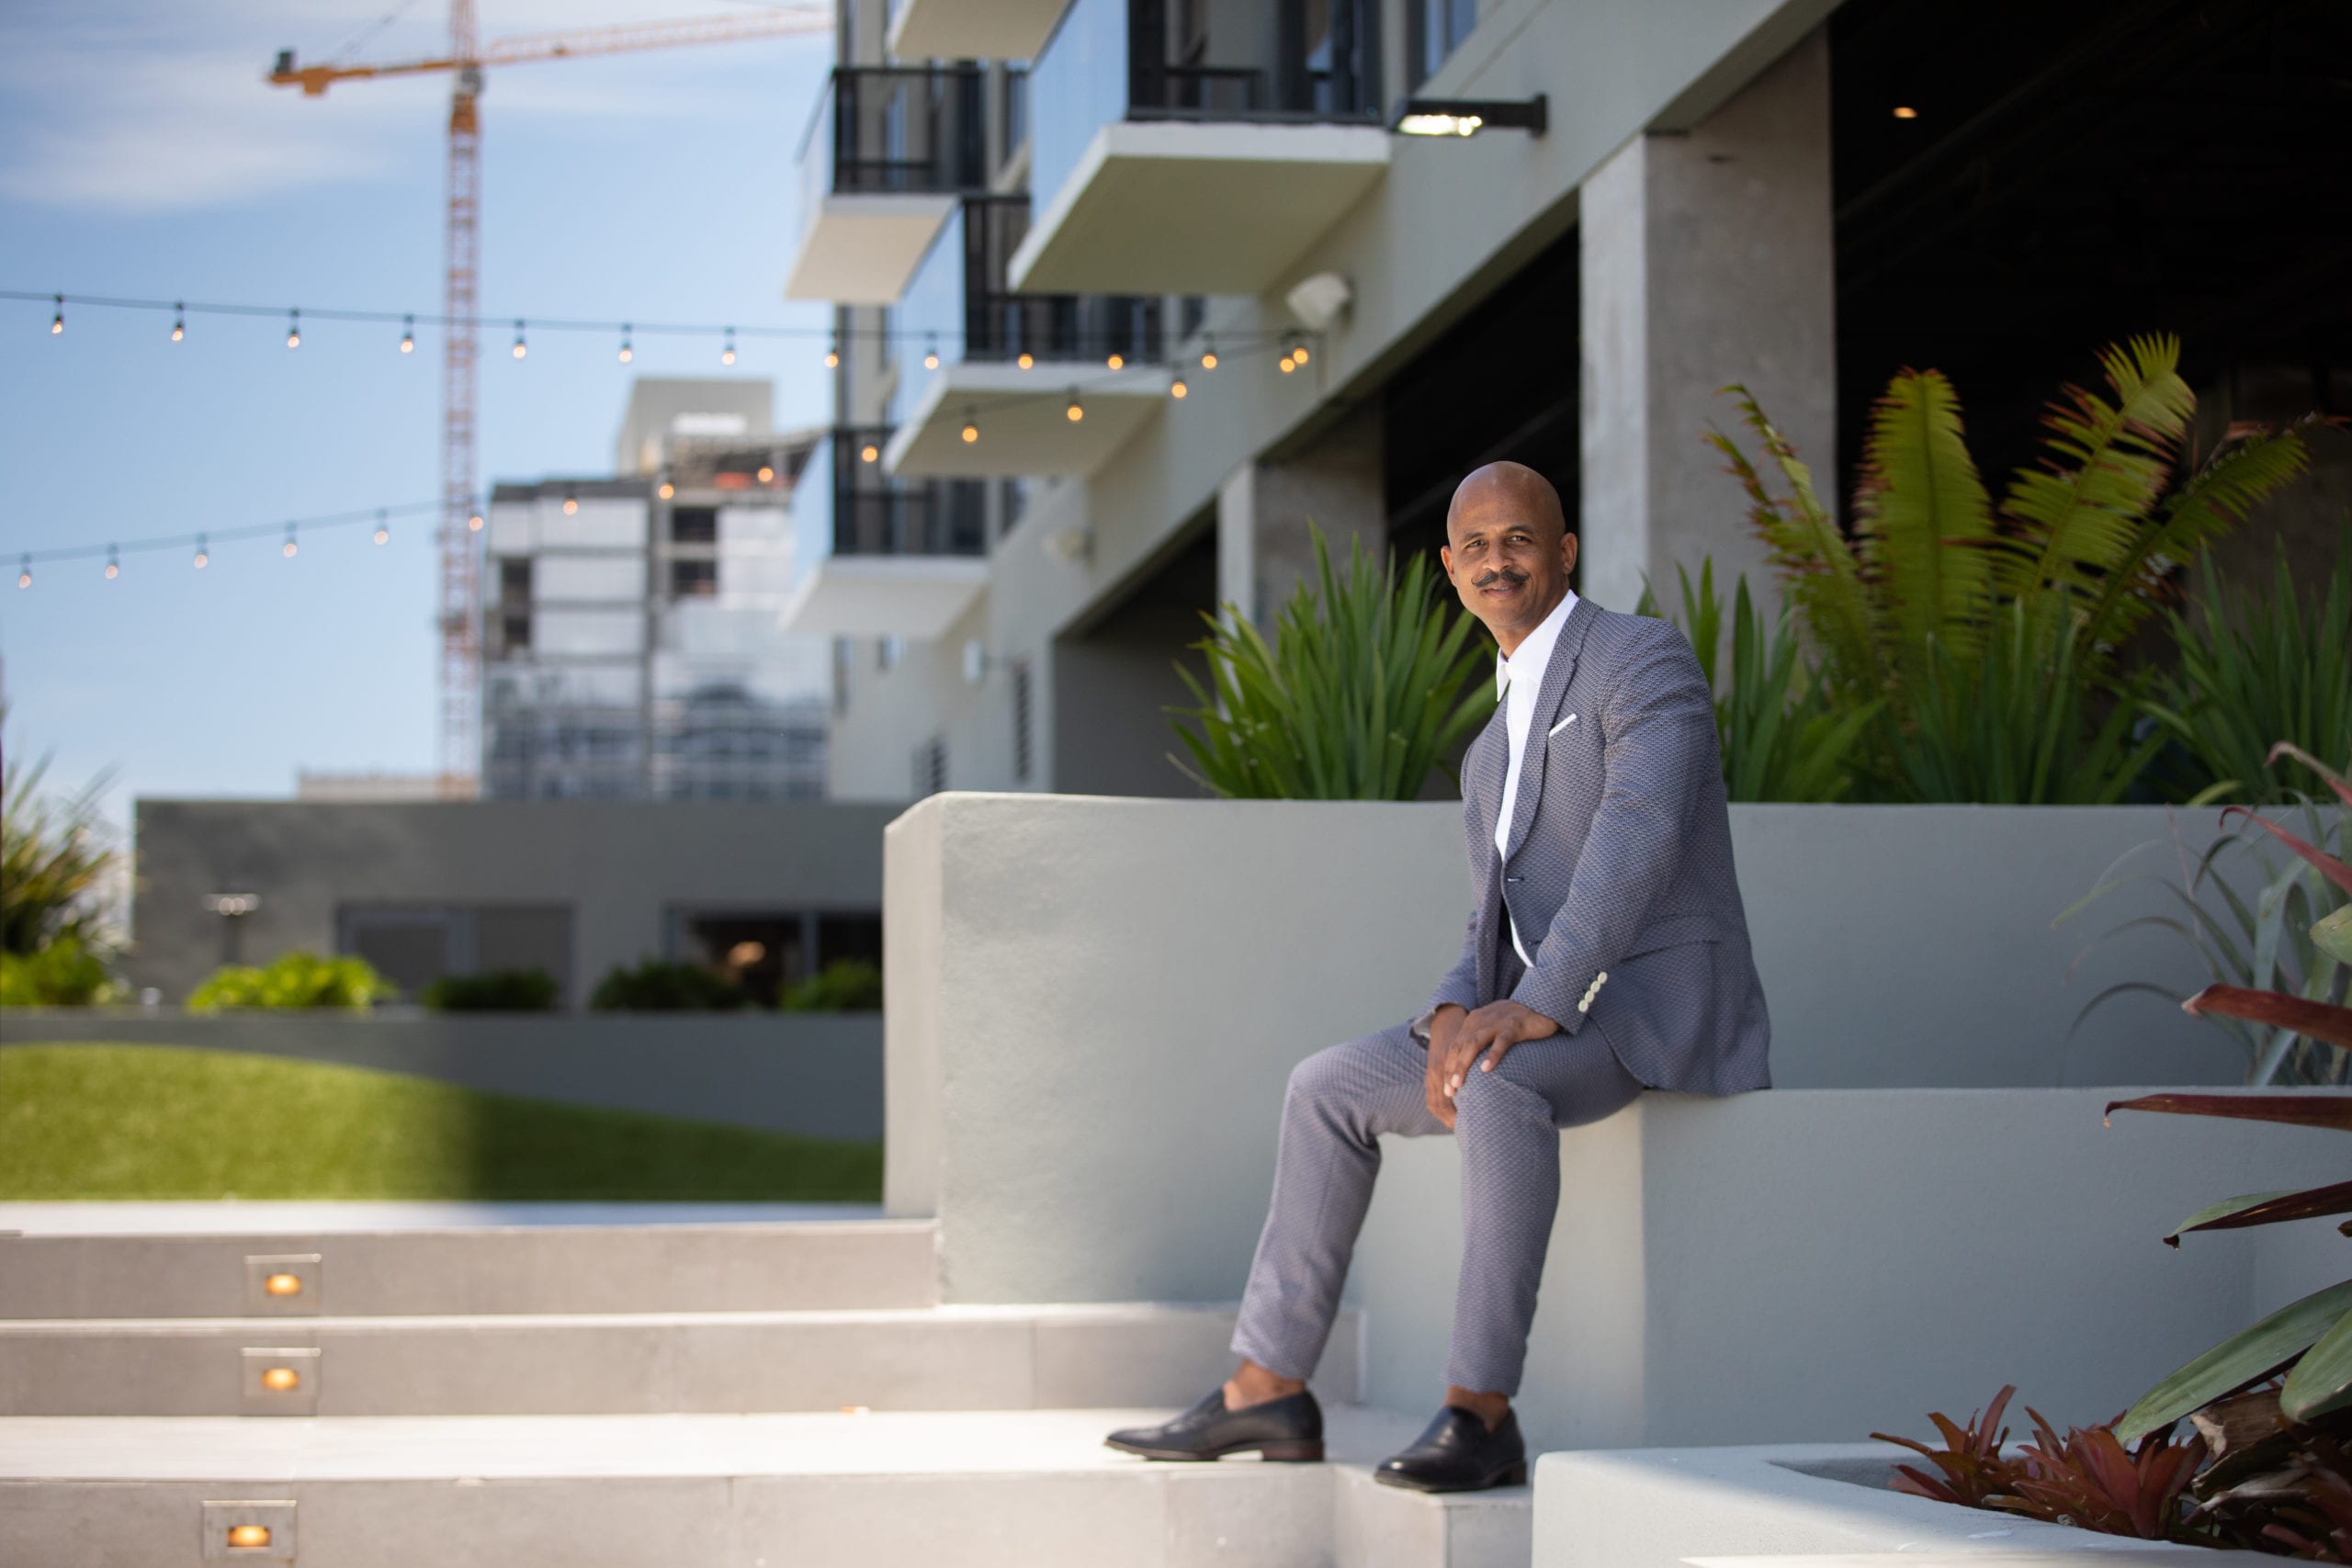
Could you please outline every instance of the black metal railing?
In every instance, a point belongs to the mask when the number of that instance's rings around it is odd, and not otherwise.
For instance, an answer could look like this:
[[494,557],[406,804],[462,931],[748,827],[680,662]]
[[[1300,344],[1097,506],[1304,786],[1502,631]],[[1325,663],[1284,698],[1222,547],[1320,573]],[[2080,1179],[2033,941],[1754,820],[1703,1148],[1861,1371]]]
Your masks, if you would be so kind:
[[984,71],[974,65],[941,67],[840,67],[831,72],[828,90],[820,98],[801,148],[805,192],[814,195],[941,193],[985,188]]
[[1027,197],[970,199],[964,209],[964,359],[984,361],[1014,360],[1025,353],[1040,360],[1106,359],[1113,355],[1137,361],[1157,360],[1161,349],[1160,302],[1159,297],[1015,294],[1008,283],[1010,258],[1026,235],[1031,213]]
[[984,483],[967,479],[898,480],[888,477],[865,453],[886,446],[891,432],[888,427],[852,427],[835,431],[833,440],[833,552],[844,556],[983,555],[987,547]]

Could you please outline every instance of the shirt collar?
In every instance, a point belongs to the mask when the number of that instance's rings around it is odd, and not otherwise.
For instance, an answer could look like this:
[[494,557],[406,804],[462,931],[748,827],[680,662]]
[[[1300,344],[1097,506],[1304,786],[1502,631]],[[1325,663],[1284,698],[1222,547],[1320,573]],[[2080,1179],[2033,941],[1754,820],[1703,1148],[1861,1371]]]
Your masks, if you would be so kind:
[[1497,658],[1498,700],[1507,691],[1515,668],[1532,670],[1539,682],[1564,624],[1578,601],[1578,595],[1570,588],[1560,603],[1521,644],[1517,655],[1507,657],[1498,652]]

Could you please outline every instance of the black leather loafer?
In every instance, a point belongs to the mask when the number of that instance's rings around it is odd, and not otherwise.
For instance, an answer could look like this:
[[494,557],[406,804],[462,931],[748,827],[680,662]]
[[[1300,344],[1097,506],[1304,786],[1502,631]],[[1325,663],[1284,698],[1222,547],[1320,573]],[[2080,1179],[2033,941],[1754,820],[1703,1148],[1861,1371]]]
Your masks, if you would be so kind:
[[1527,1477],[1525,1448],[1513,1411],[1490,1433],[1478,1414],[1450,1404],[1443,1407],[1414,1444],[1380,1464],[1374,1478],[1383,1483],[1429,1492],[1469,1491],[1524,1483]]
[[1229,1454],[1256,1450],[1267,1461],[1317,1461],[1324,1456],[1322,1413],[1311,1392],[1306,1392],[1230,1411],[1220,1386],[1182,1415],[1160,1426],[1114,1431],[1104,1440],[1108,1448],[1154,1460],[1178,1461],[1215,1461]]

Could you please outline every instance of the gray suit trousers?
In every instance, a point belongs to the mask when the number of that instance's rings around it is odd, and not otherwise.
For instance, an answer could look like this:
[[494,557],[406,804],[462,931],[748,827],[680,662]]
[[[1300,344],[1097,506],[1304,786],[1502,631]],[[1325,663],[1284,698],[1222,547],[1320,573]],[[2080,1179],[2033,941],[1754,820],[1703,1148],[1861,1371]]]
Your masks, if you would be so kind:
[[[1380,1135],[1424,1136],[1447,1131],[1425,1104],[1426,1052],[1403,1024],[1310,1055],[1293,1071],[1285,1098],[1272,1201],[1238,1317],[1232,1350],[1283,1376],[1306,1379],[1319,1362],[1380,1166]],[[1456,1135],[1463,1164],[1464,1245],[1446,1382],[1472,1391],[1517,1394],[1559,1192],[1558,1130],[1597,1121],[1629,1104],[1643,1089],[1596,1029],[1516,1044],[1492,1074],[1474,1069],[1456,1097]]]

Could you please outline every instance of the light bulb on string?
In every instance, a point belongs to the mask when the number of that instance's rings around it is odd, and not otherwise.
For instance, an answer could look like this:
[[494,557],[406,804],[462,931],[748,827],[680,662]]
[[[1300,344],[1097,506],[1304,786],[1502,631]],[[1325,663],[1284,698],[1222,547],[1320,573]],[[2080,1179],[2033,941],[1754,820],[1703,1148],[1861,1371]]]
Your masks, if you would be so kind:
[[298,554],[297,525],[289,521],[286,526],[286,536],[282,547],[282,555],[289,559]]
[[633,359],[633,350],[631,343],[632,327],[630,323],[622,323],[622,337],[617,356],[619,362],[623,364],[630,363]]
[[[62,334],[64,329],[63,299],[62,295],[54,296],[56,310],[50,331],[52,336]],[[28,569],[22,576],[19,586],[28,586],[30,579]]]
[[206,536],[200,534],[197,536],[196,548],[192,563],[195,570],[202,570],[209,565],[209,557]]
[[1212,370],[1217,367],[1218,357],[1215,351],[1212,339],[1205,345],[1200,358],[1200,367],[1204,370]]
[[878,445],[869,441],[863,446],[860,454],[862,461],[869,465],[877,462],[881,452]]
[[286,340],[286,346],[290,350],[299,348],[301,341],[299,321],[299,310],[289,310],[289,322],[288,334]]
[[1066,410],[1066,418],[1072,423],[1083,421],[1084,412],[1078,397],[1073,393],[1069,401]]
[[469,530],[472,532],[481,532],[484,525],[484,520],[481,513],[474,513],[469,515],[468,524]]
[[1028,352],[1024,350],[1017,357],[1016,364],[1020,369],[1025,371],[1033,368],[1035,363],[1034,356]]
[[413,354],[415,344],[413,331],[413,315],[404,316],[403,334],[399,344],[399,352],[404,355]]
[[660,499],[666,501],[673,499],[675,493],[675,487],[670,480],[664,479],[660,485],[658,492]]
[[737,355],[734,341],[734,329],[730,325],[725,329],[725,344],[722,351],[721,359],[722,364],[730,367],[736,363]]
[[968,414],[961,431],[961,439],[967,445],[977,443],[979,437],[979,431],[975,415]]
[[773,466],[763,463],[757,471],[758,481],[763,484],[768,484],[774,481],[775,471]]
[[1118,370],[1123,368],[1125,363],[1124,356],[1114,350],[1106,356],[1106,367],[1112,370]]
[[1278,362],[1280,372],[1285,375],[1292,374],[1296,367],[1294,360],[1290,354],[1285,353]]
[[387,509],[379,509],[377,515],[377,525],[373,536],[374,543],[381,547],[389,542],[390,536],[387,523],[388,513]]
[[526,357],[527,348],[525,333],[525,321],[516,319],[516,336],[511,351],[512,357],[518,361]]
[[1189,389],[1182,377],[1178,376],[1171,382],[1169,394],[1175,400],[1182,400],[1188,396]]
[[175,320],[171,332],[171,342],[175,343],[183,342],[185,335],[185,310],[184,303],[175,302]]
[[1305,367],[1309,361],[1309,354],[1307,344],[1302,340],[1294,344],[1291,348],[1291,355],[1298,367]]
[[579,510],[579,502],[576,493],[568,489],[562,499],[561,509],[565,515],[575,515]]
[[926,370],[937,370],[940,363],[935,333],[930,339],[922,364]]
[[829,345],[823,360],[824,367],[829,369],[838,368],[841,359],[839,342],[836,337]]
[[120,570],[116,547],[110,544],[107,547],[107,556],[104,572],[105,580],[113,581],[119,578]]
[[17,585],[20,589],[28,589],[32,582],[29,555],[23,556]]

